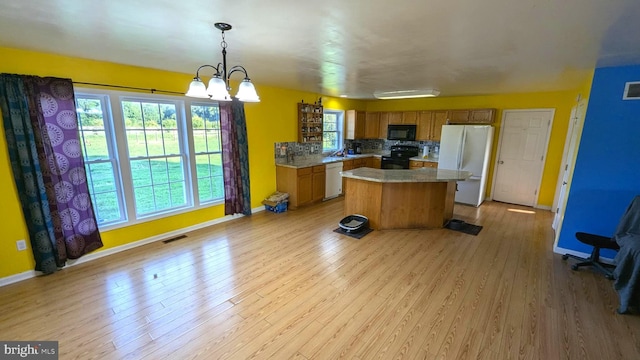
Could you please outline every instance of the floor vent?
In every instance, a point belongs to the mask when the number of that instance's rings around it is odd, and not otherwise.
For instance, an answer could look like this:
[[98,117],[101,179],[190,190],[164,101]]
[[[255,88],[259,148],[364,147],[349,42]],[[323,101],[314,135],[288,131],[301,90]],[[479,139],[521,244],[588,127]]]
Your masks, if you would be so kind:
[[164,244],[172,242],[186,238],[187,238],[187,235],[181,235],[176,237],[164,240],[163,241]]
[[627,82],[625,86],[625,88],[623,98],[625,100],[640,100],[640,82]]

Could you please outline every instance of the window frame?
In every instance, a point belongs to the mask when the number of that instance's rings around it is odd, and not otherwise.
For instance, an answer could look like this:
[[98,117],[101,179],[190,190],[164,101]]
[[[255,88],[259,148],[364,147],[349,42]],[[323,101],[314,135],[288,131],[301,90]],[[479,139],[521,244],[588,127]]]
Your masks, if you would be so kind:
[[[194,99],[186,97],[99,89],[77,87],[73,89],[76,96],[87,96],[91,97],[104,96],[107,104],[108,117],[104,121],[109,123],[111,135],[107,140],[108,146],[113,148],[120,175],[117,180],[123,202],[125,217],[122,221],[98,224],[99,231],[106,231],[134,225],[224,204],[224,185],[223,188],[223,198],[205,202],[199,202],[194,148],[193,129],[191,118],[191,105],[211,105],[219,107],[219,103],[214,101],[209,102],[205,99]],[[133,181],[127,144],[125,121],[122,111],[122,101],[131,100],[135,101],[176,103],[176,120],[181,152],[185,160],[184,165],[184,170],[187,204],[178,208],[174,208],[139,216],[135,213],[135,199],[133,191]]]
[[324,115],[328,114],[332,114],[336,115],[337,120],[336,121],[336,125],[337,131],[325,131],[331,133],[336,133],[337,139],[338,141],[337,148],[333,149],[324,149],[324,141],[322,144],[322,154],[328,154],[333,153],[341,150],[344,146],[344,111],[335,109],[328,109],[324,108],[323,111],[323,139],[325,138],[324,123]]

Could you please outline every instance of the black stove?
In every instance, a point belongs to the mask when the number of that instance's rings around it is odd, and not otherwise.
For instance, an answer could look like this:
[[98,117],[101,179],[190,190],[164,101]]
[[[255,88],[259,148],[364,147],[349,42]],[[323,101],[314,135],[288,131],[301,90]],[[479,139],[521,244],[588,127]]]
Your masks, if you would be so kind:
[[413,157],[418,156],[420,152],[418,147],[414,146],[402,145],[395,145],[390,148],[391,151],[390,156],[383,156],[381,162],[381,169],[409,169],[409,159]]

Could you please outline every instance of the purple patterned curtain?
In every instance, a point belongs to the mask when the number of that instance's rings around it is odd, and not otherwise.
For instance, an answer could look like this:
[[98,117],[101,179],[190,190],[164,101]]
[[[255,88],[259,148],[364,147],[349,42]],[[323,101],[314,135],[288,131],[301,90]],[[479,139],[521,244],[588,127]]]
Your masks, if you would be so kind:
[[36,261],[36,270],[50,273],[65,265],[67,259],[74,259],[103,246],[101,240],[88,190],[84,165],[79,138],[73,86],[71,79],[3,74],[0,80],[0,103],[13,174],[19,193],[23,211],[29,232],[32,250]]
[[246,127],[246,122],[243,103],[235,99],[231,102],[220,103],[221,128],[222,146],[222,159],[224,171],[225,207],[225,215],[229,215],[240,213],[251,216],[250,184],[249,179],[248,150],[248,141]]

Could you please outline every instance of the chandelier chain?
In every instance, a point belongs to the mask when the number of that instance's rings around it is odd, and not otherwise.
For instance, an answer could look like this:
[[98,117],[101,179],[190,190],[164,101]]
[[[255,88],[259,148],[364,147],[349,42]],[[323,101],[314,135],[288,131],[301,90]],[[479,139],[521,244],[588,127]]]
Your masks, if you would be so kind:
[[225,40],[225,33],[226,32],[222,31],[222,40],[221,44],[220,44],[223,49],[226,49],[227,48],[227,44]]

